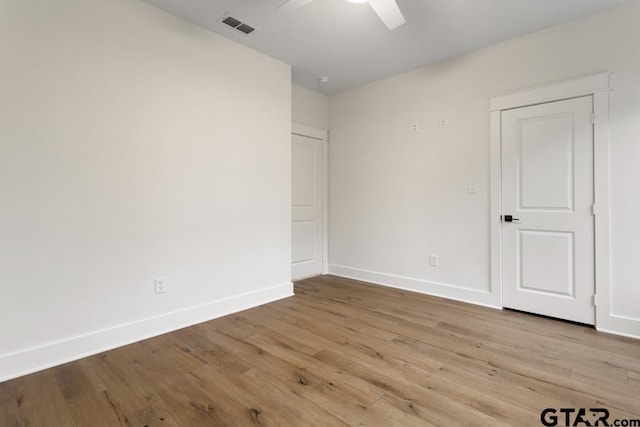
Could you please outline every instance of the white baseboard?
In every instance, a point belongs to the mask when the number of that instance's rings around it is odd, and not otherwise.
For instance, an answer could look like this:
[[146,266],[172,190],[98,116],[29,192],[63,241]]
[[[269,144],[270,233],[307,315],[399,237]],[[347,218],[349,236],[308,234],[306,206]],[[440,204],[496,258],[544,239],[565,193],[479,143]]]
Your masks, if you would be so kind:
[[108,328],[7,354],[0,355],[0,382],[4,381],[79,359],[139,341],[261,305],[291,296],[293,296],[293,284],[291,282],[210,302],[149,318]]
[[614,315],[610,315],[603,318],[596,318],[596,328],[598,331],[621,336],[629,338],[640,339],[640,319]]
[[440,283],[432,282],[424,280],[350,267],[333,264],[329,266],[329,273],[337,276],[359,280],[381,285],[449,299],[488,307],[501,309],[499,297],[495,292],[476,290]]

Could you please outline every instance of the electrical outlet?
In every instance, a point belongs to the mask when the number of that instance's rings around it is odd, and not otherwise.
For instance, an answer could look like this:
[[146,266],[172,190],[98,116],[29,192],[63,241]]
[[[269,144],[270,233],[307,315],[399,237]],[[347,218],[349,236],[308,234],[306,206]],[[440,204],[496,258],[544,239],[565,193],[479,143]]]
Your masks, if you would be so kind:
[[420,131],[420,129],[419,124],[415,123],[413,123],[411,129],[412,133],[419,133]]
[[157,294],[166,293],[167,291],[167,285],[166,280],[164,277],[160,277],[155,279],[155,293]]
[[470,194],[477,194],[478,190],[478,188],[477,184],[473,183],[468,183],[467,186],[467,193]]
[[439,127],[440,129],[444,129],[447,128],[447,123],[446,119],[442,118],[439,121]]
[[430,260],[430,265],[434,267],[436,267],[439,265],[439,261],[438,256],[439,255],[431,254],[429,258]]

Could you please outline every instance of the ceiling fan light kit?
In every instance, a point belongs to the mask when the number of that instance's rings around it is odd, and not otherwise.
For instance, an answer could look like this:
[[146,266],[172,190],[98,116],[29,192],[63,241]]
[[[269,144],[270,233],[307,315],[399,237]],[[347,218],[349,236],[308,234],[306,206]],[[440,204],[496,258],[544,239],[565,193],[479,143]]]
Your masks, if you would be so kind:
[[393,30],[406,22],[404,17],[400,9],[395,0],[369,0],[368,3],[378,15],[385,24],[389,30]]
[[[389,30],[393,30],[406,22],[404,17],[400,9],[395,0],[346,0],[351,3],[368,3],[383,22]],[[278,5],[276,9],[296,9],[304,6],[315,0],[287,0]]]

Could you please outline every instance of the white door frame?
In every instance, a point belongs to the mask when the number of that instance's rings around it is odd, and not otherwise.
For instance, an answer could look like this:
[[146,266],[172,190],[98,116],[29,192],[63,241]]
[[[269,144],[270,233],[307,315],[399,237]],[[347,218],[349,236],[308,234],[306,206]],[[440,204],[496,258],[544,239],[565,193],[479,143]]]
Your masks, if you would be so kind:
[[323,244],[322,263],[322,274],[328,274],[328,198],[328,131],[294,123],[292,123],[291,130],[292,134],[314,139],[320,141],[322,145],[322,172],[323,176],[322,203]]
[[609,72],[604,72],[537,88],[529,89],[490,98],[490,125],[491,201],[490,232],[491,250],[491,290],[492,298],[496,305],[503,308],[502,293],[503,284],[502,269],[502,222],[500,218],[502,207],[501,126],[501,114],[503,110],[585,96],[593,96],[594,110],[594,160],[595,250],[596,328],[606,323],[610,315],[610,230],[609,197]]

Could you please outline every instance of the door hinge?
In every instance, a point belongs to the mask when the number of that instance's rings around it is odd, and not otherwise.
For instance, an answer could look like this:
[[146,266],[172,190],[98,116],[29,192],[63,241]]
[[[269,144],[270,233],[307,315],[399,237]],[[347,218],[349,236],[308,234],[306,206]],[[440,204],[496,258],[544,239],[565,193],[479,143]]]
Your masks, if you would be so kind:
[[594,294],[592,300],[592,302],[593,306],[597,306],[597,294]]
[[596,204],[592,204],[591,207],[592,215],[595,216],[596,214]]
[[596,115],[594,111],[591,116],[592,125],[593,123],[595,126],[596,122]]

